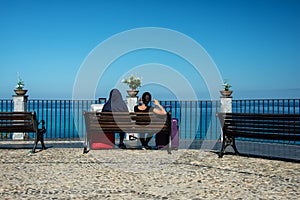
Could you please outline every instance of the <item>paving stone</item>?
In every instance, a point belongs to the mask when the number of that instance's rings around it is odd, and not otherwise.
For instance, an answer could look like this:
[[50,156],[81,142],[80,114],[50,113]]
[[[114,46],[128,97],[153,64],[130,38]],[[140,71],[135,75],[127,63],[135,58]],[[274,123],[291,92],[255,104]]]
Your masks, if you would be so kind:
[[220,159],[215,153],[202,150],[183,150],[173,151],[171,155],[165,151],[153,150],[149,151],[135,150],[103,150],[91,151],[87,154],[83,154],[81,148],[51,148],[34,154],[28,154],[28,149],[0,149],[0,195],[2,199],[134,199],[242,199],[298,199],[300,195],[300,163],[238,156],[234,155],[227,155]]

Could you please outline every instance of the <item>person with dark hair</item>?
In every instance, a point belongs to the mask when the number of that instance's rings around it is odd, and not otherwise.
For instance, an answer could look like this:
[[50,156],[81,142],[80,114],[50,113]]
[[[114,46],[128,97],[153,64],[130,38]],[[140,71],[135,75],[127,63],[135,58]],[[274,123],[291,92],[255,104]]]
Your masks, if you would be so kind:
[[[134,112],[141,112],[145,113],[152,112],[159,115],[166,115],[167,113],[163,107],[159,104],[158,100],[154,99],[154,105],[157,107],[153,107],[150,105],[151,99],[151,94],[148,92],[144,92],[146,93],[143,93],[141,101],[142,101],[140,105],[136,105],[134,108]],[[144,138],[140,137],[140,141],[142,145],[143,149],[151,149],[151,148],[148,144],[152,137],[152,135],[148,133],[146,138]]]
[[[102,109],[102,112],[129,112],[127,106],[123,100],[122,96],[119,90],[117,89],[112,89],[108,100],[105,104]],[[118,147],[125,150],[126,146],[124,143],[124,139],[125,133],[123,132],[118,134],[120,135],[120,141]]]

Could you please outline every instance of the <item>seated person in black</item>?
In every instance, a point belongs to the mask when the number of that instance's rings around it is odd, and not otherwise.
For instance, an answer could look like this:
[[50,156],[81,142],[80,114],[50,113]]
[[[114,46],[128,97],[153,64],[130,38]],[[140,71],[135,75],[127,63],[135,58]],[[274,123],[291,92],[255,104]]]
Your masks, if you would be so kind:
[[[154,99],[154,105],[156,106],[155,108],[149,105],[149,104],[151,101],[151,95],[149,92],[145,92],[142,96],[142,104],[140,105],[136,105],[134,108],[134,112],[143,112],[145,113],[152,112],[159,115],[166,115],[167,113],[163,107],[159,104],[158,100]],[[148,144],[152,137],[151,133],[150,135],[149,133],[146,138],[144,138],[140,137],[140,140],[143,147],[143,149],[151,149],[151,148]]]
[[[109,99],[105,105],[103,107],[102,112],[129,112],[127,107],[125,103],[122,98],[122,96],[119,90],[117,89],[112,89],[110,93]],[[120,141],[118,147],[125,150],[126,146],[124,143],[124,139],[125,133],[123,132],[118,134],[120,135]]]

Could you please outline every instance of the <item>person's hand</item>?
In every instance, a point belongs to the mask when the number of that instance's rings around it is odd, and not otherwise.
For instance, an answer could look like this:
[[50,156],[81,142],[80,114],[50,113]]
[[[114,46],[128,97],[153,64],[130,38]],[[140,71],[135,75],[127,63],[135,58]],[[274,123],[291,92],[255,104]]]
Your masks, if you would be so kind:
[[154,99],[154,103],[157,107],[159,104],[158,100]]

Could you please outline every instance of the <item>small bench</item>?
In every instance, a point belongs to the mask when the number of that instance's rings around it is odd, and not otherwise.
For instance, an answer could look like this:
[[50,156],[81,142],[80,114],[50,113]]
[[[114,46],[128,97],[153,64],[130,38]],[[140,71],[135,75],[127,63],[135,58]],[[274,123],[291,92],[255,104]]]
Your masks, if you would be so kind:
[[161,132],[169,135],[169,143],[167,149],[169,154],[171,151],[171,113],[168,112],[167,115],[157,115],[153,113],[117,112],[112,113],[110,112],[90,112],[84,111],[84,115],[86,128],[86,139],[84,147],[84,153],[88,152],[90,148],[90,140],[93,134],[105,134],[109,133],[113,134],[118,133],[126,133],[155,134]]
[[43,129],[38,129],[38,123],[35,111],[31,111],[33,112],[0,112],[0,132],[9,132],[7,133],[16,132],[34,132],[35,134],[35,141],[34,146],[31,153],[35,153],[35,151],[38,141],[41,141],[43,149],[45,149],[42,138],[43,138],[43,134],[45,133],[44,125],[44,121],[42,119],[43,123]]
[[227,146],[232,146],[236,154],[240,154],[239,153],[236,147],[235,140],[237,138],[249,138],[267,140],[272,140],[291,141],[295,142],[300,141],[300,114],[270,114],[236,113],[216,113],[222,125],[223,138],[222,146],[219,155],[220,159],[224,154]]

